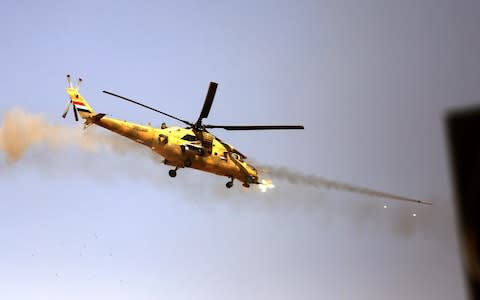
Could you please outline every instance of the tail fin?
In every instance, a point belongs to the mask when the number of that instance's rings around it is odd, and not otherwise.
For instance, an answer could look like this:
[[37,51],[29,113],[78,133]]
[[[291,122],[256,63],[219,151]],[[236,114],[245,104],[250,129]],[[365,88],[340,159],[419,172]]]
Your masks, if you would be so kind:
[[69,95],[71,103],[75,106],[74,110],[78,111],[79,115],[84,119],[87,119],[96,114],[92,108],[87,101],[83,98],[79,92],[80,84],[83,81],[79,78],[77,85],[77,87],[73,87],[68,74],[67,78],[69,85],[66,90],[68,95]]

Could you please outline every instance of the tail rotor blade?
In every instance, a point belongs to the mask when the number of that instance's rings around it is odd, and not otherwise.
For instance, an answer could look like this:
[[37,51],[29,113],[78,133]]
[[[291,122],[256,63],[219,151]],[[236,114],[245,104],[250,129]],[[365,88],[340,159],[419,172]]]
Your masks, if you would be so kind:
[[67,77],[67,82],[69,87],[72,88],[71,76],[69,74],[65,77]]
[[79,117],[78,119],[78,114],[77,109],[75,105],[73,105],[73,108],[75,119],[78,123]]
[[66,118],[66,116],[69,110],[72,103],[70,100],[69,102],[63,114],[62,113],[62,118]]

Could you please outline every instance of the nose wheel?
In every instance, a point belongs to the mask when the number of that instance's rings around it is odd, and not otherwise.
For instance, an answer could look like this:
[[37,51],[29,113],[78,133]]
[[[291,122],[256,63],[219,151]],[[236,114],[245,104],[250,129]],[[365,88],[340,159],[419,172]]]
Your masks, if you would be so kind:
[[226,183],[226,187],[229,188],[231,188],[233,185],[233,179],[232,177],[230,181]]
[[175,176],[176,178],[177,172],[176,173],[177,169],[178,168],[171,170],[170,169],[168,173],[170,177],[174,178]]

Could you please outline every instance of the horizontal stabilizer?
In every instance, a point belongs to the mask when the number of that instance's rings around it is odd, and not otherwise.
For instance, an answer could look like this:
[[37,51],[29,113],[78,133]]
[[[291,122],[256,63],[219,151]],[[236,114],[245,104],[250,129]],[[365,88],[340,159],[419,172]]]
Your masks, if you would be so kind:
[[107,114],[102,113],[98,113],[96,114],[91,116],[87,118],[85,122],[85,126],[88,126],[94,123],[96,123],[106,115]]

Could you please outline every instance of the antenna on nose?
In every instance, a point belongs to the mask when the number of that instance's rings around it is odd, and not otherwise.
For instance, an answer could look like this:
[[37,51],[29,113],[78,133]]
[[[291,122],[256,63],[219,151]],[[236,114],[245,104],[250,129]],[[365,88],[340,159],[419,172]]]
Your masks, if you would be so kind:
[[80,88],[81,82],[82,84],[82,79],[80,78],[78,78],[77,85],[77,90],[81,89]]

